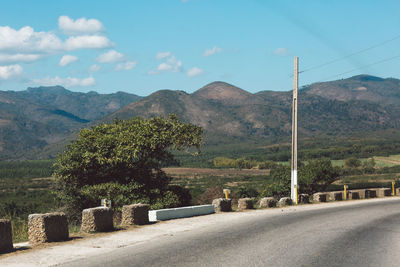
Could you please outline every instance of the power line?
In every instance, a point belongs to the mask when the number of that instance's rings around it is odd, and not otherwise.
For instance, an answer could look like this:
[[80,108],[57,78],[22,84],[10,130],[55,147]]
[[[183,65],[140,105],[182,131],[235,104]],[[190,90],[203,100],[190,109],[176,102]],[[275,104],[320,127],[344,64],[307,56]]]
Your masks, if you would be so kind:
[[345,59],[364,52],[375,48],[381,46],[398,39],[400,38],[400,35],[399,35],[384,41],[380,43],[373,45],[369,47],[355,52],[340,58],[317,65],[301,71],[299,71],[299,73],[303,73],[306,72],[323,67]]
[[358,70],[362,68],[370,67],[371,66],[385,62],[398,58],[400,58],[400,55],[396,55],[398,56],[395,56],[381,60],[371,63],[367,65],[362,66],[351,70],[349,70],[345,72],[338,74],[327,77],[319,81],[320,82],[339,76]]

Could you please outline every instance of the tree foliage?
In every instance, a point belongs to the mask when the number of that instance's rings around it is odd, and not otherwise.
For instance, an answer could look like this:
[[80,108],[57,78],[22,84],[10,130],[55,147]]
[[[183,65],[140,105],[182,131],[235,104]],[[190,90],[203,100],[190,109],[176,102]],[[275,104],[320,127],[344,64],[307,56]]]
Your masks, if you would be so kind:
[[213,159],[213,163],[214,167],[219,168],[226,168],[247,169],[255,168],[262,169],[269,169],[275,166],[277,164],[273,162],[268,160],[260,162],[255,160],[250,160],[243,158],[234,159],[226,157],[217,157]]
[[361,161],[358,159],[354,157],[350,157],[352,158],[347,158],[344,162],[344,166],[347,168],[356,168],[361,166]]
[[137,202],[149,203],[153,208],[169,207],[187,204],[187,195],[183,189],[169,188],[170,178],[160,169],[165,163],[173,160],[172,150],[185,150],[193,148],[198,152],[202,143],[202,129],[197,126],[180,122],[176,116],[172,115],[167,118],[158,117],[149,119],[135,118],[128,120],[117,120],[109,124],[101,124],[90,129],[81,130],[77,139],[69,145],[64,153],[59,156],[54,166],[55,170],[54,174],[57,182],[57,191],[60,198],[66,205],[70,214],[79,214],[83,208],[98,206],[100,199],[105,198],[111,199],[116,207]]
[[[303,193],[312,194],[316,192],[325,190],[328,186],[338,178],[340,174],[339,168],[333,167],[329,159],[323,158],[324,159],[311,160],[307,162],[308,163],[300,166],[298,173],[298,177],[299,193]],[[277,167],[272,169],[270,175],[272,179],[272,183],[268,184],[262,194],[264,196],[272,196],[280,198],[281,197],[290,195],[291,173],[289,166],[279,165]]]

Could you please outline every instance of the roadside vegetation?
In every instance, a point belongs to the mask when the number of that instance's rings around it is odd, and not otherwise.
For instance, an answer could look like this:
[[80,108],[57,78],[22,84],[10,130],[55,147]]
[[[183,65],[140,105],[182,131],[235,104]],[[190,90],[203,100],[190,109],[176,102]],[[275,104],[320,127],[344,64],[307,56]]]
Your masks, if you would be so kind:
[[[290,172],[290,164],[283,155],[291,155],[287,144],[261,148],[250,154],[241,154],[240,145],[235,153],[222,154],[218,151],[211,158],[208,150],[205,157],[201,152],[197,158],[190,155],[196,152],[201,143],[201,131],[191,125],[183,124],[172,117],[168,119],[139,120],[128,122],[117,121],[112,124],[99,126],[83,131],[77,141],[70,146],[53,167],[55,160],[21,161],[0,161],[0,217],[12,220],[14,242],[27,240],[27,218],[29,214],[50,212],[60,210],[69,212],[71,219],[76,218],[78,227],[81,208],[98,205],[101,198],[111,199],[115,208],[135,202],[148,202],[155,208],[159,208],[210,203],[214,198],[223,197],[222,189],[229,188],[234,202],[240,197],[251,197],[258,199],[264,196],[284,196],[289,194]],[[390,187],[392,181],[396,181],[396,186],[400,186],[400,154],[387,154],[397,149],[381,144],[382,151],[375,154],[376,147],[351,146],[345,149],[344,146],[307,149],[300,150],[299,155],[309,155],[309,158],[299,163],[299,185],[300,193],[312,193],[316,191],[342,190],[345,183],[351,188]],[[129,152],[135,138],[142,138],[140,151],[147,151],[134,158]],[[128,180],[127,168],[131,166],[138,166],[136,170],[146,168],[139,173],[142,180]],[[127,132],[120,135],[121,139],[117,140],[114,131],[132,131],[133,128],[141,130],[139,135],[129,136]],[[197,161],[201,167],[207,166],[208,168],[193,168],[192,162]],[[318,155],[328,155],[330,159],[314,157]],[[181,149],[186,152],[171,152],[175,148]],[[106,168],[99,168],[102,162],[108,164]],[[147,157],[155,154],[162,155],[156,158]],[[70,211],[71,207],[75,212],[75,216]],[[146,184],[147,179],[152,182]],[[155,136],[154,132],[161,133]],[[341,159],[338,155],[344,155]]]

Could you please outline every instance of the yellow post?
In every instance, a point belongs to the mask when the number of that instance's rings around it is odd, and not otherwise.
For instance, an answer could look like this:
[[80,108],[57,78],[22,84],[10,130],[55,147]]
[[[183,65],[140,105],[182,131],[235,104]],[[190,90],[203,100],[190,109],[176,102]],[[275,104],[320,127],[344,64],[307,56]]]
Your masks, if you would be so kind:
[[104,207],[107,207],[107,199],[104,199]]
[[223,190],[225,194],[225,198],[228,199],[229,199],[229,189],[225,189]]
[[344,185],[344,200],[347,200],[347,185]]
[[298,188],[296,184],[295,187],[295,204],[298,205]]
[[396,182],[392,181],[392,195],[395,196],[395,183]]

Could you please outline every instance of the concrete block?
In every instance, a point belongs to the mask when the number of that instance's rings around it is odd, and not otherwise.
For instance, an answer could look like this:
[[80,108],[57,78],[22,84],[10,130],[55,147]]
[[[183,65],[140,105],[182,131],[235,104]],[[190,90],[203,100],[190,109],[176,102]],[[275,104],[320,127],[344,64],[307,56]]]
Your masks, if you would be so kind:
[[63,213],[46,213],[44,214],[32,214],[28,216],[28,236],[29,242],[33,245],[42,243],[62,241],[68,240],[69,236],[68,223],[66,215]]
[[283,197],[279,200],[278,205],[279,207],[283,207],[285,206],[292,205],[292,201],[291,198],[287,197]]
[[277,203],[276,199],[273,197],[265,197],[261,199],[259,205],[260,208],[269,208],[276,207],[276,203]]
[[388,188],[377,188],[376,191],[377,197],[380,197],[378,198],[382,197],[391,196],[392,192],[392,189]]
[[[355,190],[350,190],[349,193],[349,199],[365,199],[366,197],[366,190],[364,189],[359,189]],[[354,193],[357,193],[357,194],[354,195]],[[354,198],[354,197],[358,197],[358,198]],[[356,195],[358,194],[358,196]]]
[[400,196],[400,188],[395,188],[395,190],[396,196]]
[[310,202],[310,198],[308,194],[300,194],[299,196],[298,203],[303,203],[305,204]]
[[341,191],[333,191],[331,192],[327,192],[327,194],[329,201],[339,201],[343,200],[343,194],[345,194]]
[[213,200],[212,205],[214,206],[215,210],[215,212],[228,212],[232,210],[232,203],[231,199],[222,198],[218,198]]
[[313,202],[326,202],[327,200],[327,196],[329,196],[325,193],[317,193],[313,194]]
[[0,253],[4,253],[13,250],[12,235],[11,221],[4,219],[0,219]]
[[376,198],[377,196],[376,190],[374,189],[366,189],[365,192],[365,198]]
[[150,210],[148,214],[149,214],[149,221],[152,222],[161,220],[166,220],[180,218],[190,217],[194,216],[205,215],[215,213],[215,209],[213,205],[211,204],[212,205],[207,205],[193,206],[177,208],[166,209],[154,210]]
[[358,191],[349,191],[348,199],[351,200],[357,199],[361,199],[360,195]]
[[111,209],[112,208],[104,207],[95,207],[97,208],[92,208],[86,209],[82,211],[82,218],[81,231],[84,232],[93,232],[95,231],[100,232],[104,232],[113,230],[113,213]]
[[241,210],[251,209],[255,208],[253,206],[253,200],[250,198],[240,198],[238,201],[238,209]]
[[147,204],[134,204],[132,205],[126,205],[122,207],[122,217],[121,224],[124,225],[141,225],[148,224],[149,222],[148,212],[149,210],[149,205]]

